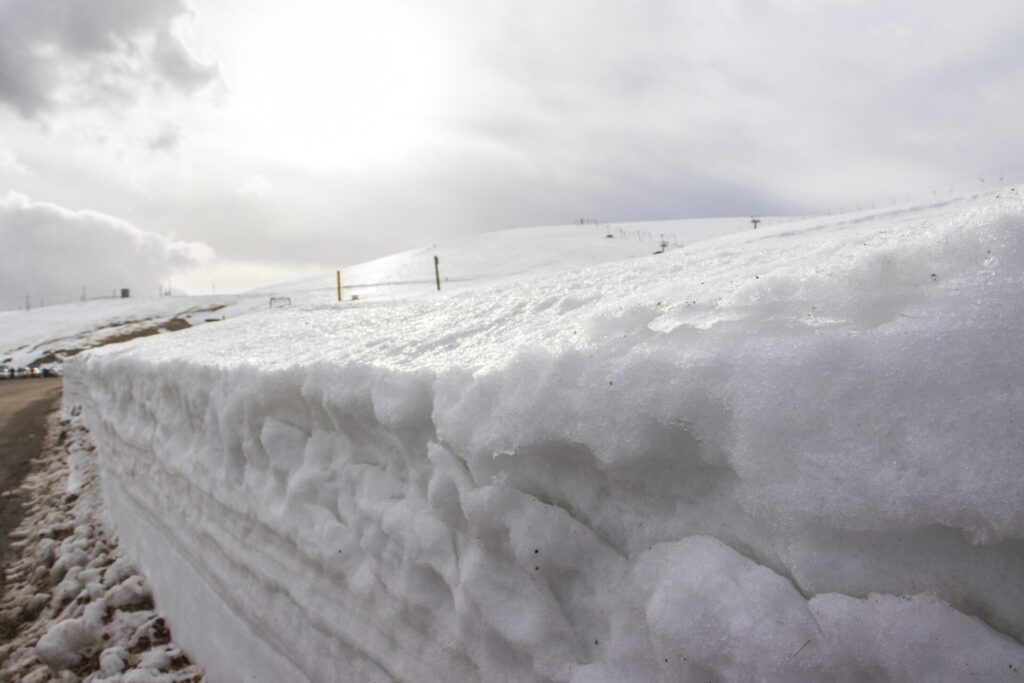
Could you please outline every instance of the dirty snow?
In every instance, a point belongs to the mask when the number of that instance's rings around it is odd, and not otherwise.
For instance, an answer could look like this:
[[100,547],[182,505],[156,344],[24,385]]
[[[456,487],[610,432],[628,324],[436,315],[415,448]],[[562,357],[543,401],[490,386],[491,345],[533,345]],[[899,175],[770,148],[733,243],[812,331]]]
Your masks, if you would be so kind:
[[155,612],[148,584],[118,546],[103,507],[95,452],[81,426],[52,416],[50,420],[44,450],[20,489],[30,505],[24,520],[14,534],[18,557],[6,569],[6,584],[0,600],[0,680],[39,683],[46,681],[129,681],[155,683],[185,683],[203,680],[201,673],[178,647],[171,643],[167,623]]
[[460,293],[338,305],[299,305],[84,354],[68,364],[64,407],[78,407],[100,451],[104,493],[119,533],[143,569],[177,639],[214,680],[631,681],[1019,680],[1024,665],[1024,477],[1024,349],[1024,204],[1015,188],[933,205],[789,222],[697,242],[664,254],[486,284]]

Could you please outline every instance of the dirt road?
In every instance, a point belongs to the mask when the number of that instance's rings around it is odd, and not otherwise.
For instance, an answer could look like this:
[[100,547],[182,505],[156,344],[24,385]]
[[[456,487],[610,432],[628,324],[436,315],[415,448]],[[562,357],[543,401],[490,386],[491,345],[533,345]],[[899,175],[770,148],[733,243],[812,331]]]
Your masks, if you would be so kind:
[[[62,381],[58,378],[45,379],[0,380],[0,568],[8,563],[9,555],[9,534],[18,524],[22,516],[22,501],[20,497],[2,495],[17,488],[28,471],[31,459],[39,452],[45,430],[45,416],[57,406],[61,393]],[[0,571],[0,589],[4,579]]]

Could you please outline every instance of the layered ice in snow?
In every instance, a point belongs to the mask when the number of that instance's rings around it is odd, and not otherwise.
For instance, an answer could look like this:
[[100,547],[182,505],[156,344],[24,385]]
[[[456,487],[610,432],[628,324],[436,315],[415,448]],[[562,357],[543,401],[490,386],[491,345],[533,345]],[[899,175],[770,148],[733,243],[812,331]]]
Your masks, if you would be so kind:
[[144,570],[179,642],[215,680],[616,681],[1016,680],[1024,667],[1024,335],[1024,201],[1009,189],[932,206],[789,222],[696,243],[661,254],[417,298],[277,310],[82,354],[67,367],[66,406],[79,405],[102,455],[103,486],[120,535]]

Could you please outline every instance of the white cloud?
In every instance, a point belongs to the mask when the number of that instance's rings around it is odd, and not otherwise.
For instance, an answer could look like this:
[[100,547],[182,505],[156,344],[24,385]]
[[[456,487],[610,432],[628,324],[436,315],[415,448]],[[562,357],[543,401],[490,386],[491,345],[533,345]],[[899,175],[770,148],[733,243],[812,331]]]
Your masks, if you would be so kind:
[[123,220],[94,211],[72,211],[53,204],[36,202],[16,192],[0,198],[0,243],[3,247],[3,264],[0,268],[0,308],[17,307],[28,294],[35,303],[40,297],[51,303],[76,300],[83,286],[95,293],[128,287],[137,292],[156,293],[159,283],[166,281],[168,275],[193,268],[209,260],[214,252],[203,243],[178,241],[142,230]]
[[181,144],[182,138],[182,132],[181,127],[173,123],[165,122],[152,137],[148,140],[148,146],[151,151],[158,152],[173,152],[177,150]]
[[[510,5],[492,2],[466,4],[451,0],[465,55],[459,100],[459,140],[472,134],[555,180],[579,188],[590,180],[621,189],[637,177],[649,189],[666,179],[690,174],[755,189],[786,202],[812,203],[860,193],[881,194],[895,182],[909,190],[925,188],[938,177],[960,176],[1020,164],[1021,143],[1015,131],[1024,66],[1024,4],[1008,0],[971,4],[948,2],[799,2],[795,0],[735,0],[697,4],[658,0],[640,4],[571,0]],[[898,178],[879,177],[898,169]]]
[[262,199],[268,197],[273,190],[273,186],[267,179],[260,175],[255,175],[250,178],[238,188],[237,192],[241,196],[247,198]]
[[218,63],[198,55],[186,38],[187,26],[192,17],[189,0],[6,0],[0,4],[0,100],[26,118],[36,118],[68,109],[99,107],[117,110],[137,101],[144,92],[170,89],[187,95],[221,80]]
[[26,176],[30,174],[28,170],[18,159],[15,153],[11,150],[4,147],[0,146],[0,176]]

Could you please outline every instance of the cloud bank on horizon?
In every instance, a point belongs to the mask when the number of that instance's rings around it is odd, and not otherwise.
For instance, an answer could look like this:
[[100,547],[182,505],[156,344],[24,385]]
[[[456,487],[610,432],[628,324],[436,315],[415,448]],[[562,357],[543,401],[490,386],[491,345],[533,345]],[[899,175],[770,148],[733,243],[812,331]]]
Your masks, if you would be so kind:
[[913,0],[809,3],[795,0],[619,3],[610,0],[504,3],[493,0],[390,0],[381,3],[245,0],[11,0],[0,7],[0,188],[68,207],[98,209],[160,234],[207,243],[219,256],[195,276],[194,286],[252,287],[315,268],[329,268],[487,229],[567,222],[584,215],[617,220],[840,210],[959,191],[1024,177],[1024,141],[1018,132],[1019,94],[1024,86],[1024,4],[1008,0],[970,4]]
[[22,195],[12,193],[0,197],[0,244],[4,245],[3,266],[0,270],[0,310],[24,305],[26,296],[30,296],[30,306],[77,301],[83,293],[90,297],[110,296],[122,288],[129,288],[137,294],[155,295],[171,274],[199,266],[214,255],[205,244],[171,239],[139,228],[114,217],[91,211],[71,211],[52,204],[35,202]]

